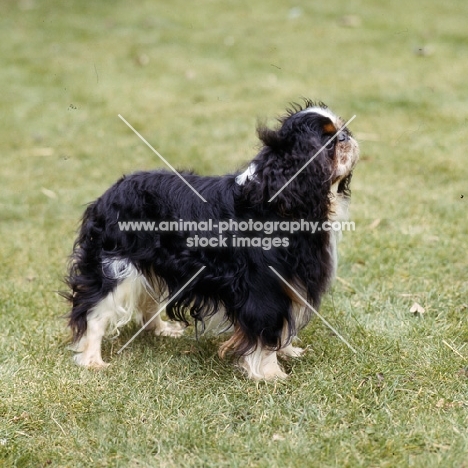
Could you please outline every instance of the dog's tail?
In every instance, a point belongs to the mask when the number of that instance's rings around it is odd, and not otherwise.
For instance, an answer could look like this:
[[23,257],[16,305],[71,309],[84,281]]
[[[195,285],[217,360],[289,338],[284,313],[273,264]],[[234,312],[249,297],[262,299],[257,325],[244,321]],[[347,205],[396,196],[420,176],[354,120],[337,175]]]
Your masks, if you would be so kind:
[[104,275],[102,269],[102,257],[103,245],[104,223],[99,221],[98,201],[89,205],[84,213],[78,237],[75,242],[70,260],[69,272],[65,279],[68,289],[63,295],[71,305],[71,310],[68,316],[68,324],[72,331],[74,342],[78,341],[87,330],[87,315],[115,286],[115,280]]

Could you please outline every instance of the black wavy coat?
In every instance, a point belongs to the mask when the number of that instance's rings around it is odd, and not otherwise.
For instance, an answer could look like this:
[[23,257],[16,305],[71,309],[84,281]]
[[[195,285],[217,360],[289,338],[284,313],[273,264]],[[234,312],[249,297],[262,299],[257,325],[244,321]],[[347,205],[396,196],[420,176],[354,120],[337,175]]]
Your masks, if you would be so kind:
[[[292,284],[301,286],[311,304],[318,309],[321,297],[329,285],[333,269],[330,248],[330,233],[325,231],[286,233],[290,245],[265,249],[260,247],[236,248],[231,246],[233,236],[266,236],[260,232],[250,233],[231,231],[222,234],[230,239],[226,248],[187,248],[187,238],[197,235],[218,237],[219,232],[125,232],[120,230],[119,221],[165,221],[174,220],[207,221],[231,220],[290,221],[303,219],[322,223],[330,218],[330,197],[334,143],[319,154],[283,189],[284,185],[303,167],[330,136],[323,132],[323,116],[298,113],[295,107],[282,121],[277,131],[262,127],[257,130],[263,146],[253,161],[256,173],[242,185],[236,183],[236,174],[217,177],[203,177],[190,173],[181,174],[206,200],[205,204],[176,174],[165,171],[139,172],[122,178],[86,209],[74,248],[70,270],[67,280],[71,292],[67,296],[72,305],[69,321],[76,342],[86,331],[88,313],[117,286],[119,281],[106,271],[104,259],[126,259],[152,282],[159,281],[166,285],[169,299],[203,266],[207,267],[184,291],[168,304],[166,312],[170,319],[186,321],[191,317],[200,322],[223,307],[227,321],[240,330],[244,340],[232,351],[240,355],[249,353],[259,344],[271,349],[280,349],[286,339],[296,335],[299,328],[308,323],[308,315],[299,323],[294,315],[292,296],[272,270],[271,266]],[[340,184],[340,191],[348,193],[349,177]],[[285,233],[271,234],[283,237]]]

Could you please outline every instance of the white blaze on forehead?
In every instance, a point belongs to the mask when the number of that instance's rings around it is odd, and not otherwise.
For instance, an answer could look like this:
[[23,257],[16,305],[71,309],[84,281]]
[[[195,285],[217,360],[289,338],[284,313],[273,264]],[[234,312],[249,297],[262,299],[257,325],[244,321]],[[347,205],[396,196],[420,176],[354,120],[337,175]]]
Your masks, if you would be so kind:
[[320,107],[318,106],[314,106],[301,111],[301,113],[313,113],[321,115],[331,120],[332,123],[338,128],[340,128],[340,121],[341,119],[335,115],[327,108]]

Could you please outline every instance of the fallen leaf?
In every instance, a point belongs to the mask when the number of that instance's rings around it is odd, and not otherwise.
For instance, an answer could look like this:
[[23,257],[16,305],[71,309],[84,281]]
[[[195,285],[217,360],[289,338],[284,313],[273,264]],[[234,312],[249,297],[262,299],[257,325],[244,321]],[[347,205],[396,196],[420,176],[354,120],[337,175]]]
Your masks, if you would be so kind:
[[33,148],[32,151],[33,156],[43,156],[41,157],[52,156],[54,153],[54,148],[49,147],[45,147],[41,148],[42,147],[36,147],[38,148]]
[[410,310],[410,312],[416,315],[417,314],[423,314],[425,313],[425,309],[419,304],[420,303],[414,302]]
[[182,355],[183,354],[189,355],[197,353],[200,350],[194,346],[190,346],[190,348],[188,350],[182,351]]
[[381,222],[381,219],[379,218],[375,219],[368,227],[370,229],[374,229],[378,227]]
[[135,60],[136,64],[142,67],[146,66],[149,64],[150,60],[149,56],[147,54],[141,53],[135,57]]
[[436,404],[435,406],[438,408],[444,408],[448,409],[461,407],[465,406],[465,403],[462,401],[458,401],[446,402],[444,398],[441,398]]
[[433,47],[426,45],[424,46],[419,46],[414,48],[413,51],[415,55],[423,57],[429,56],[433,54],[435,52],[434,51]]
[[54,191],[44,188],[45,187],[41,188],[41,192],[46,196],[49,198],[54,199],[58,198],[57,197],[57,195]]
[[346,15],[339,18],[338,23],[341,27],[356,28],[360,27],[361,25],[361,19],[359,16],[355,15]]
[[285,439],[285,437],[279,434],[273,434],[272,439],[274,441],[284,441]]
[[337,281],[341,283],[349,289],[350,291],[355,292],[356,292],[356,288],[350,283],[342,278],[337,276],[336,279]]
[[15,422],[23,420],[27,420],[29,418],[29,414],[27,412],[23,411],[20,416],[15,416],[13,417],[13,421]]
[[288,13],[288,19],[290,20],[294,20],[299,18],[303,15],[303,11],[302,8],[298,7],[294,7],[290,9]]

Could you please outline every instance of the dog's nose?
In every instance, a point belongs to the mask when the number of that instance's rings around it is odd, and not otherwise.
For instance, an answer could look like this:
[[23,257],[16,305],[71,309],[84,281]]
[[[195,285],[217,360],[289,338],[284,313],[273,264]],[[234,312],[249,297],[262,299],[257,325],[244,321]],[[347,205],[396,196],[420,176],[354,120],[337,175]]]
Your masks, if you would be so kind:
[[341,142],[348,141],[349,139],[349,135],[343,131],[338,136],[338,141]]

